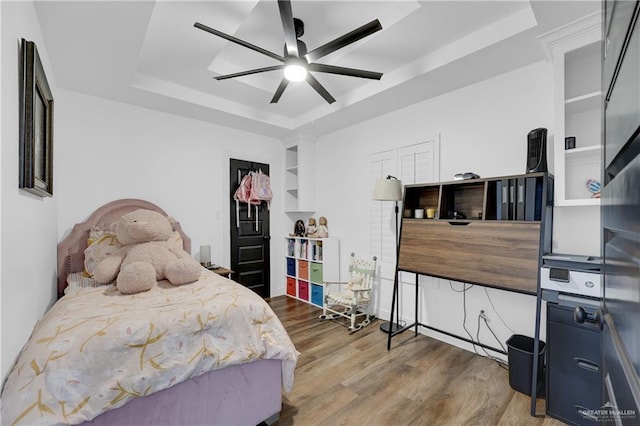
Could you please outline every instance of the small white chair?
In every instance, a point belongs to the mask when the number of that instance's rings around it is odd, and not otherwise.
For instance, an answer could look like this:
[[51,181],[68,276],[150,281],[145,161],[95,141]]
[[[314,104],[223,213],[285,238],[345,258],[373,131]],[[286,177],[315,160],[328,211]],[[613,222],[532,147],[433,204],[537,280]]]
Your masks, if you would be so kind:
[[[319,318],[322,320],[330,319],[347,318],[350,322],[349,331],[354,332],[359,330],[369,324],[374,317],[370,312],[371,292],[375,275],[376,263],[375,255],[372,260],[366,260],[356,259],[353,252],[350,257],[349,270],[349,277],[347,282],[324,282],[324,294],[323,313]],[[365,317],[359,322],[356,326],[356,319],[359,317]]]

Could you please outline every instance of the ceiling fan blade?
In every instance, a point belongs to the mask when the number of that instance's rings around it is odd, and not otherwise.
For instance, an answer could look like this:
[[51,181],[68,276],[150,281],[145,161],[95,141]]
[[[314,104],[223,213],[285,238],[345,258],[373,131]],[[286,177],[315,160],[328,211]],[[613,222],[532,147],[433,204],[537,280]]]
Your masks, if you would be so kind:
[[277,60],[281,62],[285,61],[284,57],[242,40],[209,27],[200,23],[194,23],[194,27],[210,33],[242,46],[263,54]]
[[378,80],[382,77],[382,73],[370,71],[351,68],[322,64],[313,63],[308,65],[308,71],[314,71],[335,74],[356,77],[372,79]]
[[319,94],[330,104],[335,102],[335,97],[334,99],[330,93],[324,88],[318,80],[309,73],[308,72],[306,80],[314,89]]
[[317,48],[306,54],[305,57],[309,62],[313,62],[318,59],[327,55],[339,49],[355,42],[382,29],[382,27],[378,19],[376,19],[364,25]]
[[283,78],[274,95],[270,102],[271,103],[277,103],[282,95],[287,86],[289,82],[288,78]]
[[272,66],[255,69],[234,73],[225,75],[215,76],[214,78],[217,80],[221,80],[238,77],[259,73],[277,70],[283,69],[284,65],[276,65]]
[[278,0],[278,4],[285,37],[285,43],[287,50],[287,55],[297,57],[299,56],[297,44],[297,40],[294,21],[291,4],[290,0]]

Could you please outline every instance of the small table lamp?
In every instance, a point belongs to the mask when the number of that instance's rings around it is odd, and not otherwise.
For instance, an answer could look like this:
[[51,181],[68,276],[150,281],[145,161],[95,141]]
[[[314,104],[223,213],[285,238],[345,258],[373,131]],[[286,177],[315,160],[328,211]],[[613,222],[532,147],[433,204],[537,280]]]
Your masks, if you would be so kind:
[[201,245],[200,248],[200,262],[202,266],[207,267],[211,266],[211,246],[209,245]]
[[[397,259],[399,246],[398,235],[398,216],[399,212],[398,201],[402,200],[402,182],[393,176],[389,175],[385,178],[376,180],[373,193],[372,199],[380,201],[395,201],[395,228],[396,258]],[[392,300],[392,317],[395,305],[396,323],[391,317],[389,322],[385,322],[380,325],[380,329],[387,333],[396,331],[400,329],[399,319],[398,298],[397,296],[398,290],[397,276],[394,280],[394,284]]]

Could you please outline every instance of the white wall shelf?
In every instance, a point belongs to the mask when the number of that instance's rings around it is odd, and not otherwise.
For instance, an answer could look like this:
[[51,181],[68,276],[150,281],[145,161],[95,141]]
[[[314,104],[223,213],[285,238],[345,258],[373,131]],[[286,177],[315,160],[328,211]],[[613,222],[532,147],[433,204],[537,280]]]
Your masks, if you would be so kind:
[[[587,180],[594,179],[601,182],[601,116],[602,94],[600,88],[601,73],[600,66],[601,15],[596,13],[540,36],[541,41],[547,49],[554,68],[554,96],[555,124],[552,132],[554,136],[553,141],[555,188],[555,206],[563,206],[600,205],[600,199],[592,197],[586,186]],[[575,137],[575,148],[565,150],[565,137]]]
[[594,109],[599,109],[601,104],[601,91],[597,91],[565,100],[565,114],[574,114]]
[[289,213],[310,212],[315,211],[315,141],[304,137],[298,137],[288,143],[285,149],[285,186],[286,190],[285,199],[285,212]]

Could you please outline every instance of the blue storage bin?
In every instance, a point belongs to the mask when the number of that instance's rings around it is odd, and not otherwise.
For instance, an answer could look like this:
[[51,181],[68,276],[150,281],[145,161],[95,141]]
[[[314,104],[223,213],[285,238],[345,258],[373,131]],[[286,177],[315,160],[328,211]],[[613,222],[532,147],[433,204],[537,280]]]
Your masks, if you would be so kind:
[[295,259],[293,258],[287,258],[287,275],[291,276],[295,276],[296,274],[296,270]]
[[311,303],[318,306],[323,306],[324,297],[323,296],[323,286],[315,284],[311,284]]

